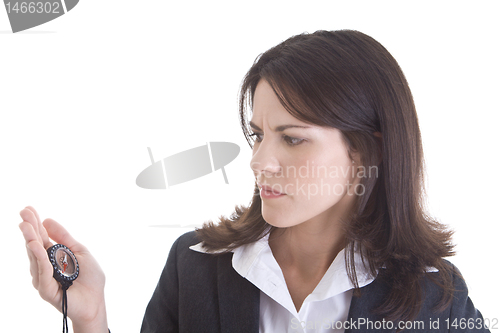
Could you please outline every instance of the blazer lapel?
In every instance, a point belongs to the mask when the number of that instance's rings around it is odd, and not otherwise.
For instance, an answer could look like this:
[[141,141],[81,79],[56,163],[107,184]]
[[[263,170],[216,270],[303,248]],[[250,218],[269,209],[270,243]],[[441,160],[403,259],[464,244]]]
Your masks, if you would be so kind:
[[239,275],[232,267],[232,253],[218,256],[217,269],[217,274],[220,318],[221,332],[226,333],[243,332],[254,333],[258,333],[259,327],[259,317],[260,295],[259,289],[246,279]]

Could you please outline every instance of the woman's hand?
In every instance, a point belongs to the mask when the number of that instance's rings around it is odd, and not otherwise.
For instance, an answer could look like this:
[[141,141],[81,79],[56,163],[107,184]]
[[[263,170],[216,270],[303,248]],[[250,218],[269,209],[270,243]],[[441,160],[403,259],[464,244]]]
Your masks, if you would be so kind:
[[76,241],[60,224],[51,219],[47,219],[42,223],[36,210],[32,206],[28,206],[19,213],[23,221],[19,226],[25,239],[28,254],[33,285],[43,299],[61,311],[62,299],[62,290],[59,283],[53,277],[53,269],[46,250],[54,244],[50,241],[49,237],[56,242],[67,246],[76,255],[80,268],[79,276],[67,291],[68,299],[68,317],[72,320],[74,333],[93,332],[108,332],[104,295],[105,276],[98,263],[84,246]]

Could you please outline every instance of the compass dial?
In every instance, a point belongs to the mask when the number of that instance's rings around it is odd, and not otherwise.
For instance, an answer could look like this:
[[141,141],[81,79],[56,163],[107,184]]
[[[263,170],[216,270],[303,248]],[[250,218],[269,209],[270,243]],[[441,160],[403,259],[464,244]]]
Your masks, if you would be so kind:
[[75,256],[71,250],[65,246],[61,244],[56,244],[47,250],[48,252],[49,258],[54,269],[54,278],[60,282],[72,282],[78,276],[79,272],[79,268],[77,260]]

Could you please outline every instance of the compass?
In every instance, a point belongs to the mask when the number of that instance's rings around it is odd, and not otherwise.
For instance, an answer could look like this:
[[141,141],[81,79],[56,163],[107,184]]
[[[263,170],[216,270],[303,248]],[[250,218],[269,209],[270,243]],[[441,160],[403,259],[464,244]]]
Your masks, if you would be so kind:
[[78,277],[79,273],[79,267],[78,262],[73,252],[69,248],[64,245],[60,244],[56,244],[47,250],[49,259],[54,269],[53,276],[56,280],[62,284],[63,288],[71,286],[73,281]]

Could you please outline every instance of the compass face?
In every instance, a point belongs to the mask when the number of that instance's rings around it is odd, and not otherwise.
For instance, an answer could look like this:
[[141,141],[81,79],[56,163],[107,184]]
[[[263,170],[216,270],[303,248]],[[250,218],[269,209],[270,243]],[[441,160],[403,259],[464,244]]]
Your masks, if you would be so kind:
[[76,273],[75,261],[72,253],[68,252],[65,248],[60,248],[56,250],[55,255],[55,260],[58,268],[61,274],[68,277]]
[[75,256],[71,250],[65,246],[61,244],[56,244],[47,250],[51,262],[54,270],[54,278],[58,281],[62,283],[70,283],[78,277],[79,273],[79,269],[78,262]]

